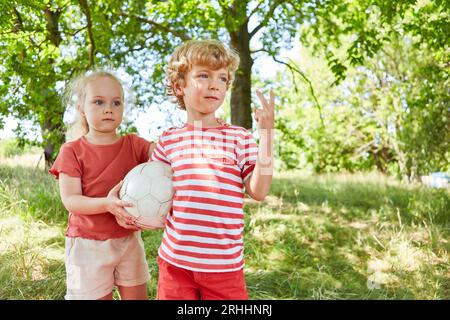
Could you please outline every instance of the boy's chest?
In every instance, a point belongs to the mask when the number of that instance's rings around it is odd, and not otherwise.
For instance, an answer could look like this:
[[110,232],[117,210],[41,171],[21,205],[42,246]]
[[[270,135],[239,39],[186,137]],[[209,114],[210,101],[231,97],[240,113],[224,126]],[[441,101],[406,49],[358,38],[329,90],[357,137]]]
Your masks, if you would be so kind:
[[228,166],[237,166],[238,160],[236,148],[236,144],[233,137],[220,134],[204,134],[204,135],[190,139],[180,144],[180,148],[177,148],[177,152],[173,152],[169,157],[172,163],[180,161],[186,163],[199,163],[230,167]]

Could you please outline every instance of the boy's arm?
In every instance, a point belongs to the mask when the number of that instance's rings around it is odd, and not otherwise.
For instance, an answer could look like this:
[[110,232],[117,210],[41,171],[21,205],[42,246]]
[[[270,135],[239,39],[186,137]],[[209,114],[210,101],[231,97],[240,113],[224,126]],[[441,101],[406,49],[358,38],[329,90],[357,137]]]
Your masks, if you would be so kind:
[[165,151],[164,143],[163,138],[165,136],[166,132],[162,132],[164,133],[159,138],[157,143],[152,143],[152,145],[150,149],[150,157],[148,161],[149,162],[154,161],[158,161],[166,163],[170,165],[170,162],[167,157]]
[[262,201],[269,192],[273,174],[273,146],[274,124],[274,95],[272,91],[270,91],[270,101],[268,102],[263,95],[261,91],[257,90],[257,94],[262,104],[262,109],[254,109],[255,119],[258,123],[258,127],[260,135],[260,140],[257,159],[254,169],[250,177],[245,182],[246,191],[249,196],[258,201]]
[[260,140],[257,159],[255,166],[251,175],[245,182],[246,191],[249,196],[258,201],[262,201],[269,192],[273,174],[273,129],[269,130],[260,130]]
[[152,157],[153,150],[155,149],[156,145],[156,143],[152,142],[151,143],[149,149],[149,153],[148,162],[151,162],[152,161],[151,157]]

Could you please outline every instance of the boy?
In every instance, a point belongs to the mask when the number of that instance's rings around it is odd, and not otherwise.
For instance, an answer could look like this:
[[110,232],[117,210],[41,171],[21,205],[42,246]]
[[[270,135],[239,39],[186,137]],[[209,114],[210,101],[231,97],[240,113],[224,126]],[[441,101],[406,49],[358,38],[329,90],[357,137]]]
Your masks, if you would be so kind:
[[265,99],[261,92],[257,92],[263,109],[253,109],[260,133],[260,145],[259,149],[250,133],[243,128],[218,122],[214,112],[221,106],[239,63],[239,55],[216,40],[187,41],[176,49],[168,65],[168,93],[176,97],[180,108],[187,111],[187,122],[182,128],[171,128],[163,133],[152,155],[152,160],[168,162],[174,170],[173,178],[175,190],[172,210],[168,216],[162,242],[158,252],[159,273],[158,290],[158,299],[187,299],[192,300],[205,299],[248,299],[243,270],[243,230],[244,226],[243,211],[244,189],[254,200],[262,201],[268,193],[272,178],[272,136],[274,124],[274,94],[270,92],[270,103]]

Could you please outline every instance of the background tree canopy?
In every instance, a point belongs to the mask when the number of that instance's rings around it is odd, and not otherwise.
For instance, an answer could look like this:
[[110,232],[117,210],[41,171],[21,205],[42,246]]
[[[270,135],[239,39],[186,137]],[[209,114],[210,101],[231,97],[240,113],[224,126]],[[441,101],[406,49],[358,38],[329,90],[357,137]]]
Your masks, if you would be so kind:
[[[252,127],[251,107],[252,99],[251,89],[256,84],[275,87],[279,97],[277,118],[279,162],[281,169],[310,168],[318,172],[367,170],[376,169],[410,178],[434,170],[449,170],[450,117],[449,84],[450,51],[449,47],[450,5],[448,1],[410,0],[388,1],[379,0],[345,1],[330,0],[290,1],[272,0],[246,1],[221,0],[215,1],[187,0],[159,1],[18,0],[0,2],[0,128],[4,125],[1,117],[12,116],[22,121],[16,131],[23,144],[27,141],[23,121],[30,121],[41,134],[46,163],[50,164],[64,140],[65,125],[63,119],[66,110],[60,99],[66,82],[77,74],[92,67],[105,65],[124,69],[131,76],[139,107],[144,108],[164,100],[164,65],[175,46],[188,39],[205,38],[218,38],[234,47],[240,54],[241,62],[230,96],[230,122],[248,128]],[[267,81],[260,77],[266,70],[254,70],[254,61],[263,56],[272,58],[283,68],[275,80]],[[297,58],[288,61],[279,52],[290,48],[301,47]]]

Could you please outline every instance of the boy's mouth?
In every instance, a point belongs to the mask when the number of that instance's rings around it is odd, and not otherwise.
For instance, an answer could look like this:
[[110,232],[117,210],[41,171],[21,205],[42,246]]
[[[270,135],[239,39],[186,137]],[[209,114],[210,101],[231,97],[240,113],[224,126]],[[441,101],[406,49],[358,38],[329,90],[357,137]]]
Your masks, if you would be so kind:
[[219,100],[219,98],[214,96],[206,96],[205,99],[212,100]]

